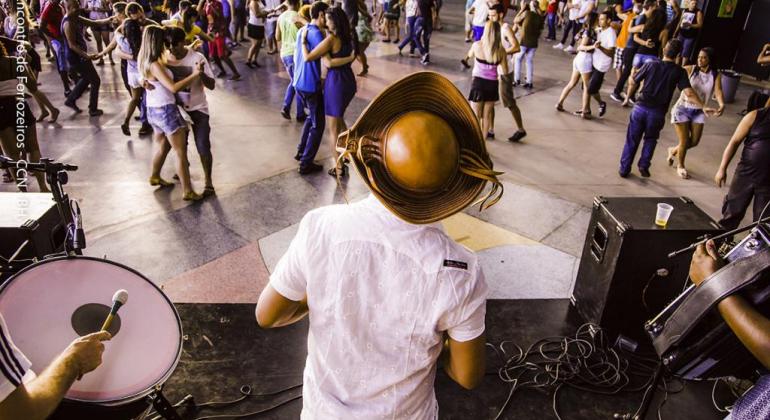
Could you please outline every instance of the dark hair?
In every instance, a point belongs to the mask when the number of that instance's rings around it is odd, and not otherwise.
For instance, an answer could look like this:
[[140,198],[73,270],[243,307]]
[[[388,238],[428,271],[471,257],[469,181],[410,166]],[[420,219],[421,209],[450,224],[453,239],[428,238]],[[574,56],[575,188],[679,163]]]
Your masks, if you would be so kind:
[[118,13],[125,13],[126,7],[127,7],[127,3],[120,1],[112,4],[112,8]]
[[179,43],[185,41],[186,35],[185,31],[178,27],[166,27],[164,37],[165,35],[165,41],[167,46],[170,47]]
[[598,14],[600,15],[604,15],[608,21],[612,21],[612,19],[613,13],[609,10],[605,10]]
[[596,30],[595,30],[598,19],[598,14],[594,12],[590,12],[587,16],[585,21],[583,25],[583,28],[589,38],[591,43],[595,41],[597,37]]
[[643,9],[649,9],[657,6],[657,1],[655,0],[645,0],[643,4]]
[[666,45],[663,52],[664,56],[669,59],[674,59],[681,54],[682,48],[682,44],[681,40],[675,38],[670,40]]
[[134,60],[136,60],[141,46],[142,38],[142,28],[139,22],[131,19],[127,19],[123,25],[123,33],[126,39],[131,50],[130,52]]
[[325,13],[328,19],[334,23],[335,30],[334,35],[341,40],[342,45],[349,45],[352,41],[352,34],[349,21],[346,14],[344,12],[340,7],[334,7],[326,9]]
[[140,12],[144,10],[142,6],[138,3],[132,2],[126,6],[126,13],[129,14],[135,14]]
[[287,0],[287,2],[289,5],[291,9],[295,10],[299,9],[300,3],[300,1],[298,0]]
[[316,19],[329,8],[329,5],[321,1],[317,1],[313,3],[311,7],[310,12],[311,19]]
[[493,10],[501,14],[504,12],[504,8],[502,4],[501,3],[497,3],[490,7],[489,6],[489,10]]
[[179,10],[184,10],[189,9],[192,3],[190,1],[186,0],[181,0],[179,4]]
[[707,57],[709,62],[709,66],[713,68],[714,62],[715,50],[711,47],[705,47],[700,50],[700,51],[704,53]]
[[666,12],[659,9],[655,9],[649,19],[645,22],[643,32],[647,32],[651,36],[657,37],[660,33],[665,27],[666,23]]
[[199,15],[197,9],[193,7],[189,7],[184,10],[182,17],[182,23],[183,29],[185,33],[189,33],[192,29],[193,26]]

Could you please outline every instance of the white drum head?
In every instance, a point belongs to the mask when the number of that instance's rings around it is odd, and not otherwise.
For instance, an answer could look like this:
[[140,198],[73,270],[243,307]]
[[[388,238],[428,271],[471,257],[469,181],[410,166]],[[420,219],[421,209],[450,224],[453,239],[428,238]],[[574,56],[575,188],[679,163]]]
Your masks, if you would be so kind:
[[[109,261],[84,257],[48,260],[30,267],[8,280],[0,290],[0,311],[6,322],[13,341],[32,363],[32,369],[38,374],[79,335],[73,325],[73,316],[76,312],[89,314],[82,309],[112,305],[112,295],[119,289],[128,290],[129,300],[118,312],[120,329],[112,339],[106,342],[102,365],[75,383],[66,395],[67,399],[108,404],[131,402],[148,394],[154,386],[165,382],[174,370],[181,352],[181,325],[175,309],[166,296],[151,282],[134,271]],[[103,319],[93,319],[91,323],[97,325],[91,330],[98,330]]]

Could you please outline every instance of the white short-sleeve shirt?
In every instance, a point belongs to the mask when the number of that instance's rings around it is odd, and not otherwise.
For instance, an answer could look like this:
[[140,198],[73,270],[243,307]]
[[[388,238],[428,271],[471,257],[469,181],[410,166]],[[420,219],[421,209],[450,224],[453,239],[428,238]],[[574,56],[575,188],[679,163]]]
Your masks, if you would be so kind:
[[[613,57],[608,56],[600,50],[596,49],[593,54],[593,67],[600,72],[606,73],[611,68]],[[608,49],[615,48],[617,38],[614,28],[609,27],[600,31],[597,38],[603,48]]]
[[485,328],[487,287],[476,255],[448,237],[439,224],[415,225],[402,221],[392,214],[372,195],[362,201],[349,205],[335,205],[312,210],[302,219],[297,234],[271,276],[270,285],[287,299],[298,301],[307,296],[310,322],[307,359],[304,374],[302,419],[434,419],[437,415],[437,405],[433,387],[438,356],[442,349],[444,331],[455,341],[468,341],[480,336]]
[[2,315],[0,315],[0,401],[5,400],[10,394],[14,392],[19,385],[27,382],[35,377],[34,372],[30,369],[31,363],[15,345],[12,341]]
[[474,12],[472,21],[472,25],[477,27],[484,26],[488,18],[489,7],[487,3],[488,0],[475,0],[473,5],[474,9]]

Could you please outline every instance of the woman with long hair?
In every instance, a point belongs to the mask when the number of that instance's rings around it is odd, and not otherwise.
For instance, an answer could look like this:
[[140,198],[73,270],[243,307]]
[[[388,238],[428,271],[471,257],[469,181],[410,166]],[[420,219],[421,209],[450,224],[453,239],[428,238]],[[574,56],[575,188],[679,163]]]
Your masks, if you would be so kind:
[[[632,61],[632,70],[631,77],[633,78],[642,65],[651,61],[658,61],[662,48],[668,41],[668,31],[666,28],[666,12],[660,9],[655,9],[644,24],[642,32],[633,34],[633,38],[628,42],[634,42],[639,45]],[[628,84],[626,98],[623,103],[623,106],[628,106],[631,99],[629,95],[631,88],[631,83]]]
[[[671,167],[677,158],[677,174],[684,179],[688,179],[689,175],[685,167],[685,158],[688,149],[698,145],[702,135],[706,115],[703,107],[689,102],[686,95],[682,94],[671,111],[671,122],[674,126],[679,142],[678,146],[668,148],[668,154],[667,161]],[[697,64],[683,67],[688,73],[691,86],[706,107],[713,94],[719,106],[714,115],[721,116],[725,108],[721,82],[721,76],[712,66],[714,55],[714,50],[707,46],[698,53]]]
[[589,95],[587,90],[593,68],[593,54],[597,37],[595,31],[595,27],[598,16],[596,13],[590,13],[584,23],[582,31],[579,33],[578,52],[573,61],[573,70],[570,80],[563,90],[556,105],[557,111],[564,111],[563,105],[565,100],[570,93],[577,85],[581,80],[583,84],[583,97],[581,109],[573,113],[585,119],[591,119],[591,110],[585,109],[586,103],[591,103],[584,98]]
[[[334,157],[338,157],[334,145],[339,134],[347,129],[344,119],[344,113],[355,95],[357,89],[355,76],[350,65],[355,58],[356,54],[349,20],[343,10],[337,6],[326,10],[325,14],[328,33],[327,37],[310,52],[304,38],[307,31],[301,31],[303,53],[307,62],[321,58],[324,65],[328,70],[324,86],[324,109],[326,116],[326,125],[333,141]],[[347,174],[347,167],[341,162],[335,167],[328,172],[331,176],[343,176]]]
[[165,54],[167,53],[164,29],[156,24],[145,27],[141,46],[138,56],[138,66],[140,75],[144,78],[147,84],[146,104],[148,120],[153,129],[153,138],[157,148],[152,163],[152,172],[149,181],[152,186],[170,186],[174,184],[162,179],[160,175],[163,164],[171,147],[176,153],[177,172],[184,190],[183,200],[199,200],[204,197],[194,191],[191,184],[187,154],[187,124],[176,104],[176,93],[186,88],[200,77],[204,63],[200,61],[190,75],[175,83],[171,72],[166,66]]
[[475,113],[481,124],[482,130],[488,139],[495,138],[492,131],[494,114],[494,104],[499,98],[498,65],[505,75],[508,71],[508,63],[506,51],[502,43],[501,28],[499,22],[487,20],[481,39],[473,43],[465,59],[475,58],[472,74],[472,83],[468,99],[472,102]]

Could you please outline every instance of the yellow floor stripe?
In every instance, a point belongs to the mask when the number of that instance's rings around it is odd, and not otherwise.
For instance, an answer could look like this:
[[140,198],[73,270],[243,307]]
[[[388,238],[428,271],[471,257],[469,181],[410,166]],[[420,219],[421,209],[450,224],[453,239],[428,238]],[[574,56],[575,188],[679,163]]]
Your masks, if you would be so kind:
[[459,213],[441,221],[444,227],[449,236],[459,243],[474,251],[479,251],[490,248],[506,245],[538,245],[539,243],[530,239],[463,213]]

